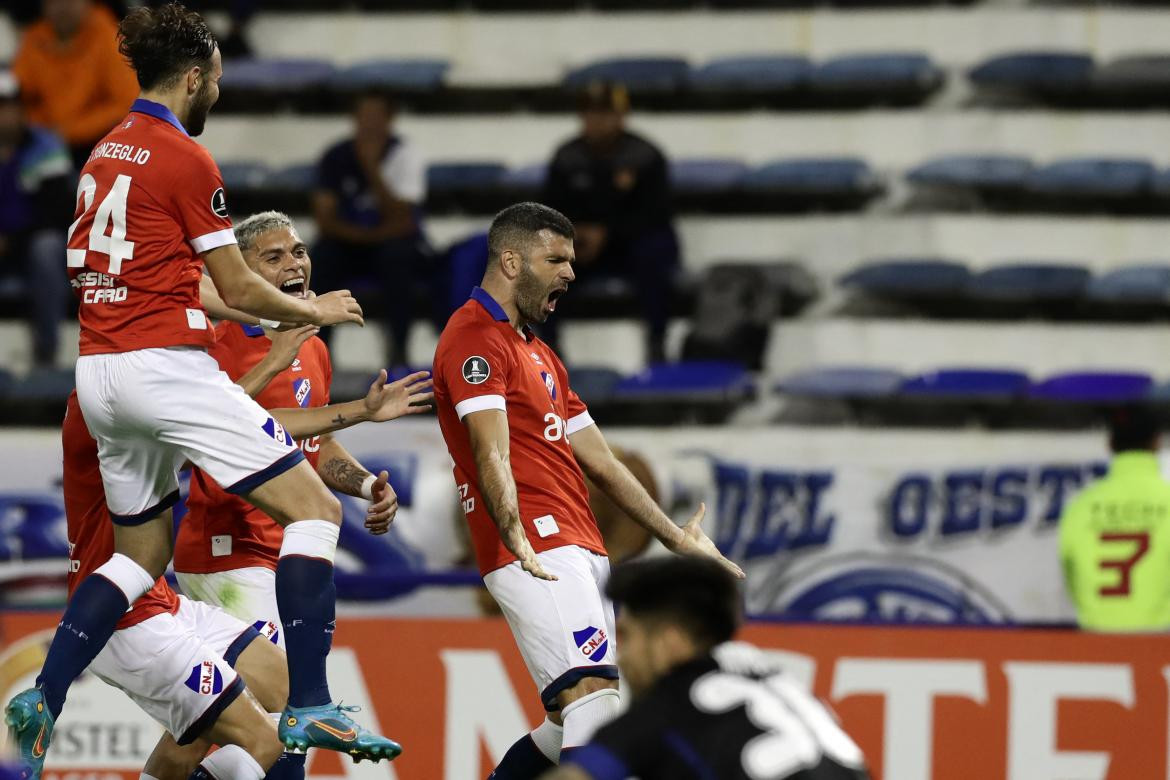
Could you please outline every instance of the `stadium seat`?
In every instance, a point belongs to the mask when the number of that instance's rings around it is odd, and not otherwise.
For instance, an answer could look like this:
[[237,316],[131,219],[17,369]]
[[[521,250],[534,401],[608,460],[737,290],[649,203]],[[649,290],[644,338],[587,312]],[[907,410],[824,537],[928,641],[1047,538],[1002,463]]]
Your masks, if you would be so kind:
[[1080,299],[1091,277],[1090,271],[1083,266],[1068,264],[1023,263],[1004,265],[986,270],[973,276],[967,288],[968,295],[975,300],[993,302],[1025,303],[1032,302],[1067,302]]
[[74,388],[74,371],[70,369],[34,369],[29,374],[12,382],[8,388],[7,397],[9,401],[56,402],[64,402]]
[[902,395],[932,399],[982,401],[1006,401],[1021,397],[1027,393],[1031,384],[1027,374],[1014,370],[952,368],[933,371],[907,379],[900,388]]
[[271,189],[280,189],[300,191],[306,191],[311,189],[315,186],[317,178],[317,165],[313,163],[301,163],[288,166],[271,172],[265,181],[264,186]]
[[1049,197],[1065,199],[1133,199],[1147,196],[1151,193],[1155,172],[1155,166],[1147,160],[1124,158],[1077,158],[1057,161],[1036,170],[1029,181],[1029,191]]
[[896,396],[904,381],[903,375],[895,370],[863,367],[825,367],[799,372],[786,377],[774,386],[777,391],[789,395],[813,398],[833,399],[837,400],[887,398]]
[[631,92],[648,93],[672,93],[687,85],[691,69],[684,59],[672,57],[648,57],[644,58],[624,58],[604,60],[571,70],[564,78],[564,87],[576,90],[596,81],[608,81],[624,84]]
[[1097,68],[1093,77],[1093,93],[1100,102],[1129,105],[1165,104],[1170,97],[1170,55],[1133,55],[1119,58]]
[[966,265],[952,260],[935,258],[909,259],[884,259],[867,262],[864,266],[847,274],[840,279],[839,284],[870,296],[899,300],[927,298],[936,299],[962,296],[971,280],[971,273]]
[[988,190],[1014,190],[1026,187],[1034,171],[1034,164],[1027,157],[1007,155],[950,155],[932,159],[912,169],[906,176],[909,181],[916,184],[944,187],[965,188],[977,191]]
[[1086,290],[1086,297],[1092,301],[1102,303],[1142,304],[1170,304],[1170,264],[1136,266],[1114,270],[1091,280]]
[[512,187],[537,190],[543,187],[547,176],[548,168],[548,162],[538,162],[508,169],[502,177],[501,184],[508,187]]
[[435,91],[442,87],[444,77],[450,66],[447,61],[436,59],[389,59],[362,62],[348,66],[332,75],[331,84],[336,88],[355,91],[372,88],[376,88],[396,91],[421,92]]
[[428,207],[438,210],[462,210],[474,213],[494,212],[500,206],[499,189],[508,168],[499,162],[455,162],[430,165],[427,170]]
[[810,85],[814,93],[837,98],[861,98],[874,102],[908,103],[920,101],[941,87],[945,81],[945,73],[924,54],[914,53],[885,53],[852,55],[833,58],[815,67],[811,74]]
[[1153,387],[1153,380],[1148,374],[1136,372],[1113,372],[1093,371],[1089,372],[1074,372],[1058,374],[1033,384],[1029,394],[1034,399],[1046,401],[1089,403],[1121,403],[1145,399]]
[[1043,97],[1065,97],[1080,93],[1084,94],[1091,81],[1094,71],[1093,57],[1083,53],[1043,51],[1033,51],[1008,54],[990,58],[969,71],[968,77],[978,88]]
[[814,67],[805,56],[784,56],[742,56],[717,59],[690,71],[689,82],[692,89],[701,92],[788,92],[800,89],[807,85]]
[[570,380],[574,391],[589,405],[604,404],[612,398],[615,388],[622,378],[622,374],[614,369],[602,367],[574,367],[569,372]]
[[337,68],[330,62],[319,59],[259,59],[233,60],[224,64],[223,86],[235,90],[276,91],[287,92],[326,85],[335,74]]
[[706,194],[722,192],[734,188],[747,173],[749,167],[742,161],[730,159],[683,159],[670,161],[670,176],[672,188],[675,193],[702,193]]
[[741,364],[713,361],[692,361],[686,362],[652,364],[639,373],[621,380],[613,388],[615,398],[625,400],[675,399],[682,400],[743,398],[752,388],[751,376]]
[[223,162],[219,166],[224,186],[229,194],[236,190],[247,189],[257,189],[264,185],[270,177],[270,170],[265,164],[252,161]]
[[784,160],[766,164],[748,172],[742,179],[741,186],[745,193],[756,197],[773,208],[792,208],[803,210],[818,208],[859,208],[881,191],[882,187],[879,179],[864,161],[856,158],[813,158]]

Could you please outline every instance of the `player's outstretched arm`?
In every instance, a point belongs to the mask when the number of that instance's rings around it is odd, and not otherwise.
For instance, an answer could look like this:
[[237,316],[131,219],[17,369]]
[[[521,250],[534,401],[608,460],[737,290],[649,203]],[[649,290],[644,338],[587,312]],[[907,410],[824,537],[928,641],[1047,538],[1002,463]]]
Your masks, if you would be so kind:
[[237,245],[231,244],[203,253],[203,259],[222,300],[227,307],[261,318],[283,322],[295,322],[328,325],[349,322],[363,323],[361,308],[355,299],[345,290],[326,293],[312,298],[300,299],[285,294],[270,284],[248,267]]
[[367,470],[331,435],[321,436],[317,470],[324,483],[333,490],[370,501],[364,523],[367,530],[376,535],[386,534],[398,508],[398,498],[388,482],[388,472],[383,471],[375,477]]
[[540,579],[555,581],[556,577],[545,572],[524,532],[519,513],[518,495],[510,465],[510,448],[509,427],[506,412],[498,409],[488,409],[467,414],[462,420],[468,429],[470,442],[476,468],[478,484],[489,515],[497,527],[502,543],[518,560],[525,571]]
[[229,307],[225,304],[219,294],[211,277],[203,274],[200,281],[200,300],[203,307],[214,320],[227,320],[249,325],[258,325],[260,319]]
[[402,416],[430,411],[429,403],[433,395],[429,390],[431,383],[428,372],[417,372],[388,385],[386,371],[382,370],[372,384],[365,398],[343,403],[311,408],[293,408],[270,410],[271,414],[281,423],[293,438],[298,439],[330,433],[364,422],[384,422]]
[[593,424],[571,434],[568,438],[576,459],[587,476],[637,523],[645,528],[657,538],[670,550],[678,554],[708,557],[716,560],[736,576],[741,578],[745,575],[740,568],[722,555],[701,528],[701,521],[706,509],[702,505],[686,526],[680,529],[661,509],[629,470],[613,453],[597,425]]

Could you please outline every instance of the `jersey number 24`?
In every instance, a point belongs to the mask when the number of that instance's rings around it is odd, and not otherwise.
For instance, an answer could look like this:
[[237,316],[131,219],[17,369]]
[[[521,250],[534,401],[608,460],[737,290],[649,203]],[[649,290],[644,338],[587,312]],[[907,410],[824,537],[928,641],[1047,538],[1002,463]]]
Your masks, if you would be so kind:
[[[108,274],[114,277],[121,274],[123,260],[133,259],[134,243],[126,239],[126,218],[127,202],[132,179],[129,175],[119,174],[109,192],[102,199],[93,218],[88,240],[88,249],[67,249],[67,266],[71,268],[85,267],[87,251],[107,255],[109,259]],[[97,183],[93,176],[87,173],[80,180],[77,195],[79,201],[84,199],[84,209],[68,230],[68,238],[70,242],[77,227],[92,207],[97,193]]]

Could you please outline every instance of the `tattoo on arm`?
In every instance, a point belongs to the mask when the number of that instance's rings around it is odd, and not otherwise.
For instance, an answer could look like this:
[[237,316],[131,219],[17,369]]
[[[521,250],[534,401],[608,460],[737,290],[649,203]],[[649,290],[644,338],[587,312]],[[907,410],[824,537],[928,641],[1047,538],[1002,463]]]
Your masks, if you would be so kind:
[[362,483],[369,476],[369,472],[352,460],[339,457],[334,457],[319,465],[318,470],[326,484],[349,495],[360,496]]
[[332,419],[332,423],[338,426],[344,426],[347,422],[347,418],[343,415],[339,413],[337,416]]

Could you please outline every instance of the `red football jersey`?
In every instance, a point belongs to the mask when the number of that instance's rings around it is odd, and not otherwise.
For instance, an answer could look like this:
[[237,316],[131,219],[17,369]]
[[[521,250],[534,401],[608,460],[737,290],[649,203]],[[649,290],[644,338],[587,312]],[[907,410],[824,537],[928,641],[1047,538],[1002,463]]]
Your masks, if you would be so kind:
[[[69,597],[83,580],[114,554],[113,524],[109,514],[99,467],[98,448],[87,427],[75,391],[68,398],[66,414],[62,429],[63,457],[63,488],[70,556],[70,566],[67,581]],[[117,628],[127,628],[160,613],[175,613],[179,607],[178,597],[161,576],[149,591],[137,600],[118,622]]]
[[471,412],[493,409],[506,410],[510,433],[510,463],[517,490],[521,522],[535,552],[573,544],[603,555],[607,554],[589,503],[584,477],[568,441],[569,435],[594,423],[586,407],[569,386],[567,371],[552,350],[532,334],[522,336],[514,330],[501,306],[480,288],[474,289],[471,299],[452,315],[440,337],[433,366],[435,400],[442,433],[454,463],[454,474],[481,572],[485,574],[516,560],[501,542],[498,531],[483,502],[467,429],[461,419]]
[[220,173],[209,153],[189,136],[168,108],[149,101],[137,100],[125,120],[97,144],[81,171],[75,219],[68,232],[67,264],[71,283],[79,300],[80,354],[84,355],[183,345],[210,346],[215,337],[198,295],[203,264],[201,253],[235,242]]
[[[240,497],[225,491],[211,477],[193,468],[188,501],[188,513],[179,526],[174,555],[174,570],[186,573],[207,573],[259,566],[275,570],[283,537],[283,529],[267,515]],[[327,347],[318,337],[312,337],[302,345],[294,362],[267,385],[255,399],[265,409],[321,407],[328,404],[332,370]],[[268,352],[271,342],[260,327],[224,322],[215,329],[216,343],[209,352],[234,382],[258,364]],[[307,460],[316,469],[319,454],[320,436],[298,442]]]

